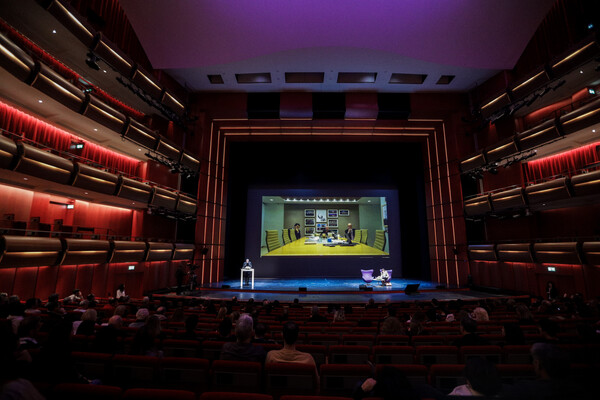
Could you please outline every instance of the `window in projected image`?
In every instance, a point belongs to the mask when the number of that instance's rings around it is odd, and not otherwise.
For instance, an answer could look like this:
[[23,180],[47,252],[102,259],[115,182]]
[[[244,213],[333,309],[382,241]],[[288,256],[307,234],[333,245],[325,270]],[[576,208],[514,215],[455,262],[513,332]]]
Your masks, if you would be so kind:
[[298,197],[262,196],[262,225],[261,256],[389,256],[387,229],[387,202],[385,197]]

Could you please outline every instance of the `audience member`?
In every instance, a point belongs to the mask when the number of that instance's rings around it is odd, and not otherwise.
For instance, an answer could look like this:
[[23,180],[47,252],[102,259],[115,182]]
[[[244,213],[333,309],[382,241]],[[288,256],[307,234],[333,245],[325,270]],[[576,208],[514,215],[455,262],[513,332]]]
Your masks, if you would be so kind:
[[381,324],[380,334],[389,335],[400,335],[405,333],[404,327],[402,323],[396,316],[396,308],[391,305],[388,309],[388,314]]
[[306,323],[307,322],[328,322],[328,319],[324,316],[321,315],[319,311],[319,307],[316,305],[314,305],[311,310],[311,317],[307,319]]
[[311,354],[296,350],[296,346],[295,344],[298,338],[299,332],[299,327],[295,322],[289,321],[282,326],[284,345],[282,349],[268,351],[265,363],[276,363],[280,362],[285,363],[297,363],[311,365],[315,367],[315,376],[319,377],[315,361]]
[[471,357],[466,362],[464,372],[467,383],[466,384],[455,387],[449,396],[487,396],[492,397],[498,395],[502,388],[501,380],[498,372],[494,364],[482,357]]
[[63,304],[77,304],[77,305],[83,300],[83,296],[80,289],[74,289],[71,295],[67,296],[63,301]]
[[144,308],[140,308],[136,313],[136,320],[128,325],[130,326],[128,327],[136,328],[140,328],[144,326],[149,316],[149,312],[148,309]]
[[505,323],[502,329],[502,333],[504,337],[504,345],[525,345],[525,339],[524,334],[520,326],[516,323]]
[[19,350],[37,349],[41,347],[38,341],[38,336],[39,330],[42,324],[39,316],[35,315],[33,316],[29,316],[24,318],[21,322],[18,329],[19,345]]
[[274,344],[275,342],[274,340],[270,339],[268,339],[265,337],[269,330],[269,329],[268,325],[261,322],[259,322],[255,324],[254,334],[254,338],[252,339],[252,343],[265,343]]
[[251,317],[247,314],[242,314],[239,318],[235,327],[235,331],[236,341],[225,343],[222,348],[220,358],[222,360],[251,361],[260,362],[264,362],[266,353],[263,347],[259,345],[254,345],[250,342],[254,336],[253,321]]
[[231,342],[236,340],[236,337],[231,333],[233,328],[232,320],[229,318],[225,318],[219,323],[217,331],[218,335],[217,340],[222,341]]
[[121,329],[123,326],[123,321],[120,315],[114,315],[109,318],[107,325],[99,328],[96,332],[92,348],[97,352],[112,354],[119,353],[123,350],[121,342],[119,339],[125,337]]
[[452,344],[459,347],[461,346],[484,345],[489,345],[489,341],[487,339],[483,338],[476,333],[477,327],[477,322],[471,318],[467,315],[462,318],[460,322],[460,331],[463,336],[457,339]]
[[541,318],[538,323],[540,333],[542,336],[542,342],[551,343],[559,343],[560,341],[557,335],[559,330],[558,324],[554,321],[547,318]]
[[148,316],[146,323],[137,331],[133,341],[132,350],[132,354],[151,356],[162,357],[162,350],[160,349],[161,341],[161,320],[156,315]]
[[294,298],[292,304],[290,304],[289,308],[303,308],[302,304],[301,306],[298,298]]
[[97,317],[97,313],[95,309],[90,308],[84,312],[79,323],[75,329],[75,323],[73,323],[74,328],[76,334],[80,335],[84,335],[91,336],[95,334],[96,325]]
[[356,387],[352,396],[354,400],[359,400],[365,398],[381,398],[384,400],[394,400],[402,398],[408,400],[417,400],[422,397],[415,389],[404,373],[394,367],[384,366],[375,378],[368,378]]
[[478,322],[489,321],[489,316],[487,310],[481,307],[476,307],[473,311],[472,317],[474,320]]

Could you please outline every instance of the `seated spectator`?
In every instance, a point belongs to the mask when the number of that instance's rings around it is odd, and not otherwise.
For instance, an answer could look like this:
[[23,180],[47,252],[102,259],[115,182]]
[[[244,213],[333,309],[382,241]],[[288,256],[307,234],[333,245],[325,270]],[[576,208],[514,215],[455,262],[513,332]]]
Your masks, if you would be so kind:
[[317,305],[314,305],[311,310],[311,317],[305,322],[328,322],[328,319],[324,316],[320,315],[319,308]]
[[277,321],[282,322],[287,321],[289,318],[289,310],[287,306],[285,306],[281,314],[278,316],[277,317]]
[[481,307],[477,307],[473,310],[472,317],[473,319],[478,322],[489,321],[489,316],[487,310]]
[[487,396],[492,397],[498,395],[502,388],[501,380],[498,372],[494,364],[482,357],[472,357],[467,360],[464,371],[467,384],[455,387],[449,396]]
[[415,312],[410,320],[408,329],[407,330],[407,334],[410,336],[415,336],[425,334],[426,330],[424,325],[426,321],[426,313],[420,312]]
[[259,345],[253,345],[251,341],[254,335],[253,324],[252,318],[246,314],[242,314],[239,318],[236,325],[235,330],[236,341],[225,343],[222,348],[220,358],[222,360],[251,361],[260,362],[264,362],[266,353],[263,347]]
[[116,298],[110,297],[107,303],[102,307],[101,311],[105,313],[104,315],[110,315],[114,314],[114,312],[117,306],[117,302]]
[[232,331],[233,327],[232,320],[229,318],[224,318],[219,324],[217,330],[218,336],[215,340],[222,341],[231,342],[236,340],[235,335],[232,335]]
[[125,289],[125,285],[122,283],[117,287],[116,292],[116,296],[115,296],[118,302],[128,302],[129,300],[129,296],[126,294]]
[[94,294],[90,293],[87,297],[88,305],[91,308],[96,308],[98,304],[98,303]]
[[22,351],[22,350],[37,349],[41,347],[37,340],[40,327],[42,325],[40,316],[35,315],[33,316],[29,316],[24,318],[21,322],[18,329],[19,345],[19,350]]
[[270,339],[265,338],[266,333],[269,331],[269,327],[265,324],[260,322],[255,325],[255,334],[253,340],[252,338],[252,343],[268,343],[272,344],[276,342],[275,341]]
[[166,307],[162,306],[156,310],[156,311],[154,315],[162,321],[166,321],[167,320],[167,316],[165,315],[166,311]]
[[374,309],[378,308],[378,306],[375,302],[373,298],[370,298],[365,306],[365,309]]
[[80,290],[78,289],[74,289],[71,295],[67,296],[63,301],[63,304],[67,305],[68,304],[72,304],[77,305],[83,300],[83,296]]
[[532,312],[529,309],[525,304],[519,303],[515,308],[515,312],[517,317],[518,323],[521,325],[531,325],[535,324]]
[[541,342],[552,343],[559,343],[560,339],[557,336],[559,329],[558,324],[554,321],[547,318],[540,319],[538,324],[540,333],[543,337]]
[[41,307],[41,303],[40,299],[36,298],[31,298],[26,301],[25,306],[24,314],[25,316],[32,315],[37,315],[41,314],[41,310],[39,308]]
[[180,308],[175,309],[171,318],[171,322],[185,322],[185,314],[183,308],[179,307]]
[[303,308],[302,304],[301,306],[298,298],[294,298],[292,304],[290,304],[289,308]]
[[463,336],[455,340],[452,344],[459,347],[461,346],[484,345],[489,345],[489,341],[487,339],[483,338],[476,333],[477,327],[477,322],[471,318],[467,315],[462,318],[460,322],[460,331]]
[[228,312],[227,307],[223,305],[223,306],[220,307],[216,317],[216,319],[220,321],[227,317]]
[[95,352],[98,352],[111,354],[120,353],[122,350],[122,346],[119,338],[125,337],[121,329],[123,325],[122,317],[114,315],[109,318],[107,325],[99,328],[96,332],[95,338],[92,347]]
[[525,345],[525,339],[524,334],[519,324],[513,323],[505,323],[503,326],[502,333],[504,337],[504,345]]
[[396,308],[391,305],[388,309],[388,314],[381,324],[380,334],[389,335],[400,335],[405,333],[404,327],[402,323],[396,316]]
[[144,326],[149,316],[149,312],[148,309],[144,308],[140,308],[136,313],[136,320],[128,325],[130,326],[128,327],[139,328],[140,328]]
[[345,321],[345,310],[338,305],[337,305],[333,313],[333,321],[331,322],[341,322]]
[[200,339],[196,333],[196,329],[199,319],[198,314],[191,314],[186,318],[185,323],[185,330],[180,336],[181,339],[188,340],[198,340]]
[[24,314],[25,308],[21,303],[19,298],[17,295],[13,295],[8,298],[7,311],[8,309],[8,316],[5,318],[10,321],[11,321],[14,333],[17,334],[19,325],[24,318]]
[[137,331],[133,341],[132,350],[132,354],[149,356],[162,357],[162,350],[160,349],[161,341],[161,320],[156,315],[148,316],[146,323]]
[[[514,399],[590,399],[595,397],[590,396],[580,385],[570,381],[570,366],[567,354],[555,345],[547,343],[535,343],[531,349],[532,360],[537,379],[535,380],[525,380],[519,381],[511,387],[507,387],[507,398]],[[595,382],[589,382],[589,385],[593,387]]]
[[48,305],[52,303],[57,304],[59,304],[59,295],[58,293],[54,293],[49,296],[47,301],[45,305],[44,303],[44,308],[48,308]]
[[352,398],[358,400],[365,398],[381,398],[385,400],[401,399],[412,400],[418,400],[422,397],[414,388],[404,373],[396,368],[385,366],[375,378],[368,378],[355,388]]
[[23,363],[18,350],[18,340],[12,329],[11,324],[7,321],[0,321],[0,399],[5,400],[27,399],[30,400],[44,400],[44,398],[31,383],[27,378],[27,371],[31,370],[29,362]]
[[[83,313],[81,320],[76,329],[76,334],[80,335],[84,335],[91,336],[95,334],[96,325],[97,317],[97,313],[95,309],[90,308]],[[75,323],[73,325],[75,328]]]
[[284,345],[282,349],[268,351],[265,363],[297,363],[311,365],[315,367],[316,376],[318,377],[318,373],[314,359],[310,353],[306,353],[296,350],[295,344],[299,334],[299,327],[295,322],[289,321],[283,325],[283,335]]

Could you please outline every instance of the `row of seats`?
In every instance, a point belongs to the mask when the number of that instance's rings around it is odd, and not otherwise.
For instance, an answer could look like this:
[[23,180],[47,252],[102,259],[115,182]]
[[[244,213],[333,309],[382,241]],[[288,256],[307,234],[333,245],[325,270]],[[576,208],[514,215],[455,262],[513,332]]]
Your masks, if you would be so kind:
[[544,122],[531,129],[516,134],[512,137],[485,149],[473,156],[468,157],[460,162],[460,169],[464,173],[483,166],[535,148],[547,143],[596,124],[600,122],[600,99],[596,99],[591,102],[577,109],[558,118]]
[[[230,392],[205,392],[197,396],[192,390],[133,388],[124,390],[117,386],[99,385],[94,385],[75,383],[63,383],[57,385],[50,389],[42,391],[48,400],[79,400],[83,398],[87,400],[101,400],[112,399],[135,400],[252,400],[274,400],[273,396],[260,393]],[[278,400],[325,400],[317,396],[308,396],[284,395]],[[329,400],[352,400],[351,398],[341,397],[329,398]]]
[[[76,364],[84,376],[97,378],[109,384],[125,388],[137,387],[160,388],[174,388],[191,390],[197,393],[210,390],[219,391],[262,392],[273,395],[298,394],[351,395],[357,383],[372,375],[372,366],[365,364],[323,364],[319,366],[318,375],[314,367],[302,364],[290,363],[278,363],[262,365],[256,362],[216,360],[211,363],[205,359],[197,359],[170,357],[159,358],[145,356],[111,355],[91,353],[73,353]],[[380,369],[386,366],[393,366],[403,371],[413,383],[429,383],[441,389],[447,389],[441,382],[442,377],[453,376],[463,380],[464,364],[379,364],[376,368]],[[497,367],[504,381],[510,384],[518,379],[535,379],[534,367],[529,364],[498,364]]]
[[[4,34],[0,34],[0,45],[4,50],[0,55],[0,65],[18,79],[39,90],[71,110],[97,122],[128,139],[147,149],[152,150],[161,155],[180,164],[195,173],[199,170],[200,162],[194,155],[138,122],[115,109],[90,93],[83,91],[43,63],[33,58]],[[141,87],[159,87],[136,66],[134,70],[132,80]],[[170,95],[165,92],[161,94],[161,98],[167,99],[173,104],[179,103]],[[106,55],[112,54],[110,47],[105,45],[101,39],[97,46],[106,50]]]
[[511,262],[569,264],[577,264],[600,265],[600,242],[556,242],[552,243],[508,243],[488,244],[468,245],[468,252],[470,260],[489,261],[502,261]]
[[483,194],[467,200],[464,203],[464,211],[466,216],[476,216],[488,214],[494,212],[503,212],[509,210],[516,210],[523,209],[529,206],[536,206],[548,203],[554,201],[566,200],[574,197],[582,197],[600,194],[600,170],[591,172],[578,174],[571,177],[563,177],[536,184],[530,185],[524,188],[514,188],[495,193]]
[[195,244],[187,244],[159,242],[75,239],[0,235],[0,267],[23,267],[113,263],[182,260],[192,259],[195,248]]
[[126,177],[121,174],[114,174],[101,169],[95,168],[83,163],[64,158],[21,141],[14,141],[0,134],[0,167],[57,183],[108,195],[112,195],[137,202],[146,203],[151,207],[163,208],[193,215],[196,213],[196,200],[189,196],[161,187],[155,186]]

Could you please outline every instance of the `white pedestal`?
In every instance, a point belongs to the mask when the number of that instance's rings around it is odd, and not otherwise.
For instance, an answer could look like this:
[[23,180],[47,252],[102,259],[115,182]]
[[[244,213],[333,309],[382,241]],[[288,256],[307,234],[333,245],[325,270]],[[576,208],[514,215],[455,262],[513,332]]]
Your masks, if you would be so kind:
[[251,288],[254,289],[254,268],[248,269],[241,268],[240,284],[240,288],[243,288],[244,277],[244,273],[251,273]]

